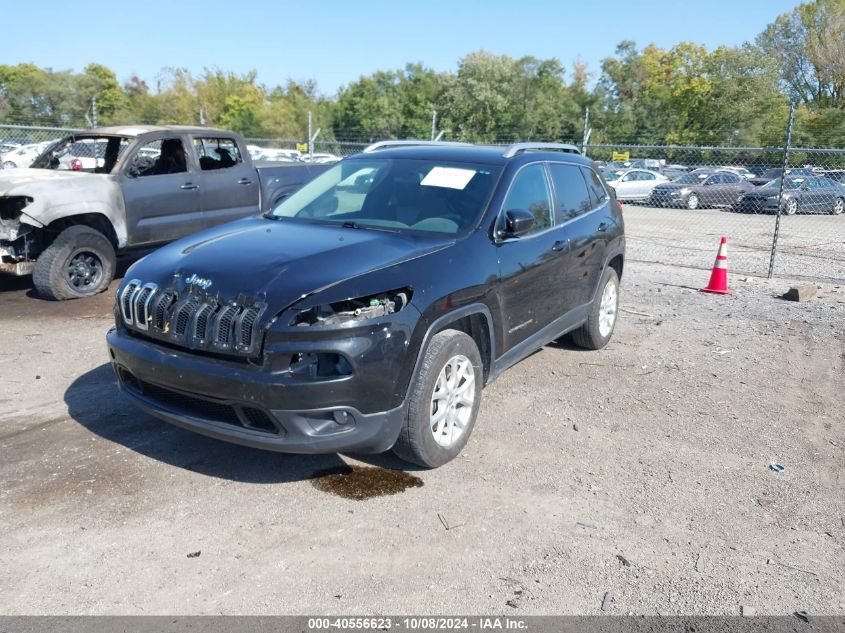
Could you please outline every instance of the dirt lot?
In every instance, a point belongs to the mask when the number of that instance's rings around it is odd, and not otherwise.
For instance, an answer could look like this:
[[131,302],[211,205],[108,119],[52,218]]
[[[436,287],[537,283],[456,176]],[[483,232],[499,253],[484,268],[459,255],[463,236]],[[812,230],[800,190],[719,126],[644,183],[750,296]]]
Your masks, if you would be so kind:
[[[682,264],[695,267],[707,267],[711,265],[720,236],[728,236],[733,271],[764,276],[768,274],[776,217],[770,214],[741,214],[719,209],[700,209],[693,211],[685,209],[656,208],[626,203],[624,207],[629,256],[640,260]],[[797,276],[845,283],[845,215],[800,214],[793,216],[782,216],[775,265],[775,274],[782,277]]]
[[104,336],[110,325],[111,295],[59,305],[29,298],[25,282],[0,281],[0,511],[0,614],[433,613],[594,614],[604,605],[610,614],[738,614],[743,605],[764,614],[845,612],[845,404],[845,288],[824,284],[815,300],[798,305],[775,298],[788,284],[732,276],[734,294],[726,298],[697,293],[708,272],[630,263],[623,284],[623,311],[613,343],[602,352],[581,352],[567,344],[547,347],[507,372],[487,390],[474,436],[462,458],[436,471],[411,471],[406,491],[359,501],[339,496],[332,480],[314,476],[344,463],[368,467],[362,491],[391,485],[382,469],[406,468],[390,456],[287,456],[232,446],[176,429],[132,409],[118,393],[106,359]]

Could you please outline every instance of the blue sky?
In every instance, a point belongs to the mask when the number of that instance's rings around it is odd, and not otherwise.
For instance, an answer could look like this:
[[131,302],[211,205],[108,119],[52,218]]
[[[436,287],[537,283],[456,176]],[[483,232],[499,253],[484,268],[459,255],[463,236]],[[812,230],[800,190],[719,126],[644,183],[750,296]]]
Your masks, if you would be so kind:
[[642,45],[652,42],[667,48],[684,39],[709,46],[736,45],[754,38],[774,18],[798,5],[796,0],[581,0],[448,1],[444,0],[329,0],[308,2],[155,0],[124,2],[38,0],[7,2],[0,12],[4,24],[0,63],[30,62],[57,70],[80,70],[92,60],[110,66],[123,82],[135,72],[153,88],[162,67],[183,67],[196,74],[210,66],[241,73],[256,69],[260,83],[272,86],[290,79],[315,79],[322,93],[333,96],[339,87],[376,70],[401,68],[406,62],[419,61],[439,71],[456,69],[459,58],[478,48],[515,57],[559,58],[567,67],[575,58],[585,62],[596,75],[602,58],[612,54],[618,42],[628,38]]

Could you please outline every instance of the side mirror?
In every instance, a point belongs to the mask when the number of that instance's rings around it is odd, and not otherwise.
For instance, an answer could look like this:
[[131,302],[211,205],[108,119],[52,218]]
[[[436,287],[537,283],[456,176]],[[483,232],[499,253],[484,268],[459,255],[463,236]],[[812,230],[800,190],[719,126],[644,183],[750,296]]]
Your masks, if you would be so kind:
[[505,212],[505,228],[502,237],[515,237],[527,233],[532,227],[535,221],[534,215],[530,211],[523,209],[512,209]]

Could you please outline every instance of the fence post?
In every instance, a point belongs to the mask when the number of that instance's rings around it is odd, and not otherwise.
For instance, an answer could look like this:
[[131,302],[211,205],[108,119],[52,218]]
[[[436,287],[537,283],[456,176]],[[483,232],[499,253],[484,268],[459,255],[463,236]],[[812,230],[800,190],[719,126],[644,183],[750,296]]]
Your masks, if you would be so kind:
[[98,127],[98,120],[97,101],[95,95],[92,99],[92,127],[94,128]]
[[585,110],[584,127],[582,145],[582,155],[586,156],[587,148],[587,144],[589,140],[590,133],[589,126],[589,107],[586,107]]
[[309,157],[313,158],[313,150],[312,127],[312,114],[310,110],[308,113],[308,151]]
[[782,171],[778,196],[778,204],[774,230],[768,274],[769,280],[773,277],[779,234],[780,224],[782,212],[782,200],[786,175],[789,164],[789,153],[791,145],[791,138],[792,134],[795,108],[795,104],[791,102],[783,154]]

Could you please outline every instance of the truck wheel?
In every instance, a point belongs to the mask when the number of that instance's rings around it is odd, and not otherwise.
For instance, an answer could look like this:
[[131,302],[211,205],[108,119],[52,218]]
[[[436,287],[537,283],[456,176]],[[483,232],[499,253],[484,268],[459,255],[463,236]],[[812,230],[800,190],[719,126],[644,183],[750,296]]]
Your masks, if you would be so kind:
[[455,330],[445,330],[433,336],[425,351],[417,374],[413,379],[409,396],[408,412],[397,442],[393,448],[394,453],[406,461],[429,468],[441,466],[456,457],[465,446],[474,426],[481,398],[483,375],[481,356],[473,339],[465,333]]
[[116,266],[116,257],[114,248],[109,240],[97,230],[84,226],[71,226],[60,233],[49,247],[43,251],[37,260],[33,272],[33,283],[38,294],[45,299],[60,300],[80,298],[94,295],[106,289],[113,278]]
[[597,299],[593,304],[587,321],[579,328],[573,332],[572,338],[575,344],[585,349],[596,350],[604,348],[611,339],[617,318],[618,311],[619,279],[615,269],[608,267],[603,274],[597,295]]

